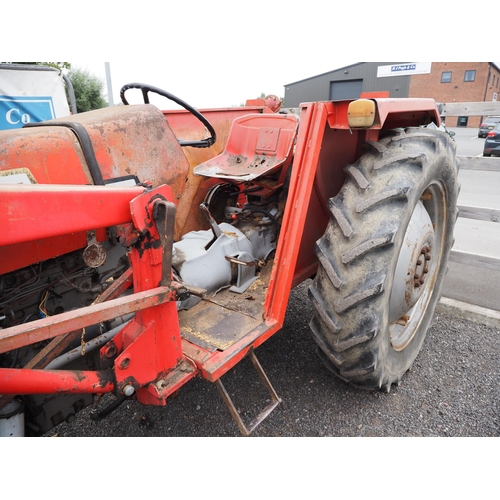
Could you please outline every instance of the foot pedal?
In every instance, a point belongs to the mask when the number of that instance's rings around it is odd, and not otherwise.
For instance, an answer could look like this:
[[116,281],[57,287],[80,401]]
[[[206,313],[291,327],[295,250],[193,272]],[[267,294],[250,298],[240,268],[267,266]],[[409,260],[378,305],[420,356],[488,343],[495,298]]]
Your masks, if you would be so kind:
[[247,354],[252,363],[262,383],[268,391],[272,400],[270,404],[259,413],[256,418],[252,420],[248,426],[242,420],[232,400],[222,382],[220,378],[215,381],[218,390],[227,406],[241,433],[245,436],[249,436],[259,424],[263,422],[278,405],[281,401],[256,357],[256,356],[252,347]]

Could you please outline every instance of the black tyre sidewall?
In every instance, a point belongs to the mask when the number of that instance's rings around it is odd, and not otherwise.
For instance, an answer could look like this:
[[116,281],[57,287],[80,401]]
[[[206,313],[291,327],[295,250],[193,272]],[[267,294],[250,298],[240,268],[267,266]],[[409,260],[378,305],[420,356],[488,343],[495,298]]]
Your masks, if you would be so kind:
[[[362,240],[380,233],[384,225],[397,227],[393,244],[369,255],[364,263],[342,266],[342,254],[350,248],[349,237],[344,238],[335,220],[331,220],[324,236],[318,242],[318,246],[327,247],[335,267],[342,268],[347,284],[333,287],[327,279],[327,272],[320,268],[310,291],[310,296],[317,310],[323,308],[320,314],[316,313],[311,323],[312,331],[320,349],[319,353],[326,366],[341,378],[359,387],[371,389],[381,388],[388,390],[392,383],[398,383],[403,375],[411,366],[421,349],[439,299],[447,267],[448,258],[453,242],[453,230],[457,215],[458,184],[457,179],[458,170],[455,155],[456,145],[445,132],[419,128],[382,140],[380,147],[360,159],[357,164],[375,186],[375,193],[380,193],[387,184],[408,188],[406,202],[386,203],[377,216],[356,213],[357,199],[368,199],[372,194],[359,190],[353,179],[348,179],[339,194],[332,199],[334,204],[342,207],[345,215],[353,220]],[[398,258],[412,214],[427,187],[432,184],[438,184],[443,194],[442,212],[441,258],[434,276],[434,287],[423,293],[430,293],[425,311],[421,313],[411,341],[402,350],[396,351],[391,343],[389,328],[389,305]],[[368,287],[372,278],[385,274],[383,291],[345,311],[335,310],[338,302],[350,297],[358,289],[362,290]],[[409,158],[425,157],[420,167],[415,166],[418,162],[406,164],[397,157],[408,153]],[[354,341],[353,347],[339,348],[339,344],[359,335],[361,331],[362,342]],[[368,326],[375,325],[377,332],[371,339],[363,340]],[[330,316],[334,324],[338,324],[339,331],[330,328],[321,317]],[[386,158],[388,166],[378,171],[375,163]],[[371,227],[375,220],[379,221],[377,227]],[[351,245],[359,245],[360,238]]]
[[384,316],[384,320],[381,326],[382,340],[380,347],[387,352],[382,356],[386,363],[385,370],[391,381],[398,381],[403,373],[409,369],[420,351],[441,295],[441,291],[448,266],[448,260],[453,242],[453,233],[457,212],[456,207],[458,192],[454,187],[456,183],[456,166],[443,160],[442,156],[435,156],[427,165],[419,183],[415,185],[411,193],[408,197],[408,209],[402,222],[395,243],[395,251],[391,270],[388,274],[385,286],[386,294],[390,298],[397,260],[412,213],[424,192],[429,185],[435,182],[441,183],[446,195],[446,218],[442,246],[442,257],[436,277],[435,284],[426,309],[421,318],[420,323],[413,338],[407,347],[400,351],[396,351],[391,345],[389,332],[388,311]]

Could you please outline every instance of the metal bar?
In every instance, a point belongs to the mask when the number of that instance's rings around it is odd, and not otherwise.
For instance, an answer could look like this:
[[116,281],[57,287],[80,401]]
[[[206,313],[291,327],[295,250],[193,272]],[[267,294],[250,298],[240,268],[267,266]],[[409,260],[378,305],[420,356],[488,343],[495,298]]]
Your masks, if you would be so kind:
[[100,303],[118,298],[132,285],[133,271],[131,267],[127,268],[121,276],[114,280],[112,284],[103,292],[98,296],[94,303]]
[[[81,336],[82,330],[74,330],[62,336],[55,338],[32,359],[28,362],[24,368],[35,369],[45,368],[49,363],[63,352],[73,341]],[[96,304],[117,298],[131,285],[132,271],[130,267],[102,293],[93,303]]]
[[221,380],[222,379],[215,380],[215,383],[217,388],[230,412],[238,427],[241,433],[245,436],[249,436],[250,432],[241,418],[239,414]]
[[76,104],[76,98],[73,86],[68,76],[61,71],[61,75],[66,85],[69,99],[69,105],[72,115],[76,115],[78,112]]
[[0,393],[6,395],[29,394],[77,393],[95,393],[102,394],[114,391],[113,375],[112,371],[78,371],[56,370],[39,370],[17,369],[0,368]]
[[162,275],[161,286],[169,286],[171,282],[173,242],[176,208],[174,203],[162,200],[155,200],[153,215],[157,226],[157,230],[161,240],[162,250]]
[[273,400],[279,403],[281,400],[272,385],[270,381],[257,358],[253,349],[250,349],[248,354],[251,361],[253,365],[263,384],[266,388],[270,394]]
[[106,80],[107,87],[108,105],[110,106],[114,106],[114,102],[112,88],[111,74],[110,67],[110,63],[108,62],[104,62],[105,66]]
[[156,306],[172,300],[173,292],[169,287],[159,287],[128,296],[70,311],[55,316],[0,330],[0,353],[59,336],[73,330],[77,330],[93,324],[115,318],[133,312]]

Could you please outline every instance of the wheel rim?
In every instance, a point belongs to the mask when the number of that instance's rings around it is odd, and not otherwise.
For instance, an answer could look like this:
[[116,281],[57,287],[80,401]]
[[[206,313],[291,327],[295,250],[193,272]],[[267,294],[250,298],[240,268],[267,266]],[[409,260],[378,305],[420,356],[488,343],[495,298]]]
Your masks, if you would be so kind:
[[446,219],[445,193],[442,184],[436,182],[429,185],[423,192],[411,216],[398,257],[391,292],[389,312],[389,328],[391,345],[395,350],[400,351],[406,348],[414,337],[423,318],[428,308],[433,292],[442,261]]

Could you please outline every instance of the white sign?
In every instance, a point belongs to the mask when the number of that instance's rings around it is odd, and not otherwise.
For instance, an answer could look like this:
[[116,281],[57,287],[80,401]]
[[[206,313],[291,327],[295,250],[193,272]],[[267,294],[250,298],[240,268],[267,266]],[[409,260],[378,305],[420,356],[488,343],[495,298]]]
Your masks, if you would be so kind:
[[379,66],[377,69],[377,77],[385,77],[404,76],[420,74],[429,74],[431,71],[432,62],[420,62],[418,63],[406,63],[383,66]]
[[497,101],[497,97],[498,97],[497,93],[493,93],[493,97],[492,101],[495,102]]
[[18,128],[22,127],[25,123],[37,122],[70,115],[69,105],[67,101],[64,81],[58,71],[49,71],[24,69],[0,68],[0,130]]

